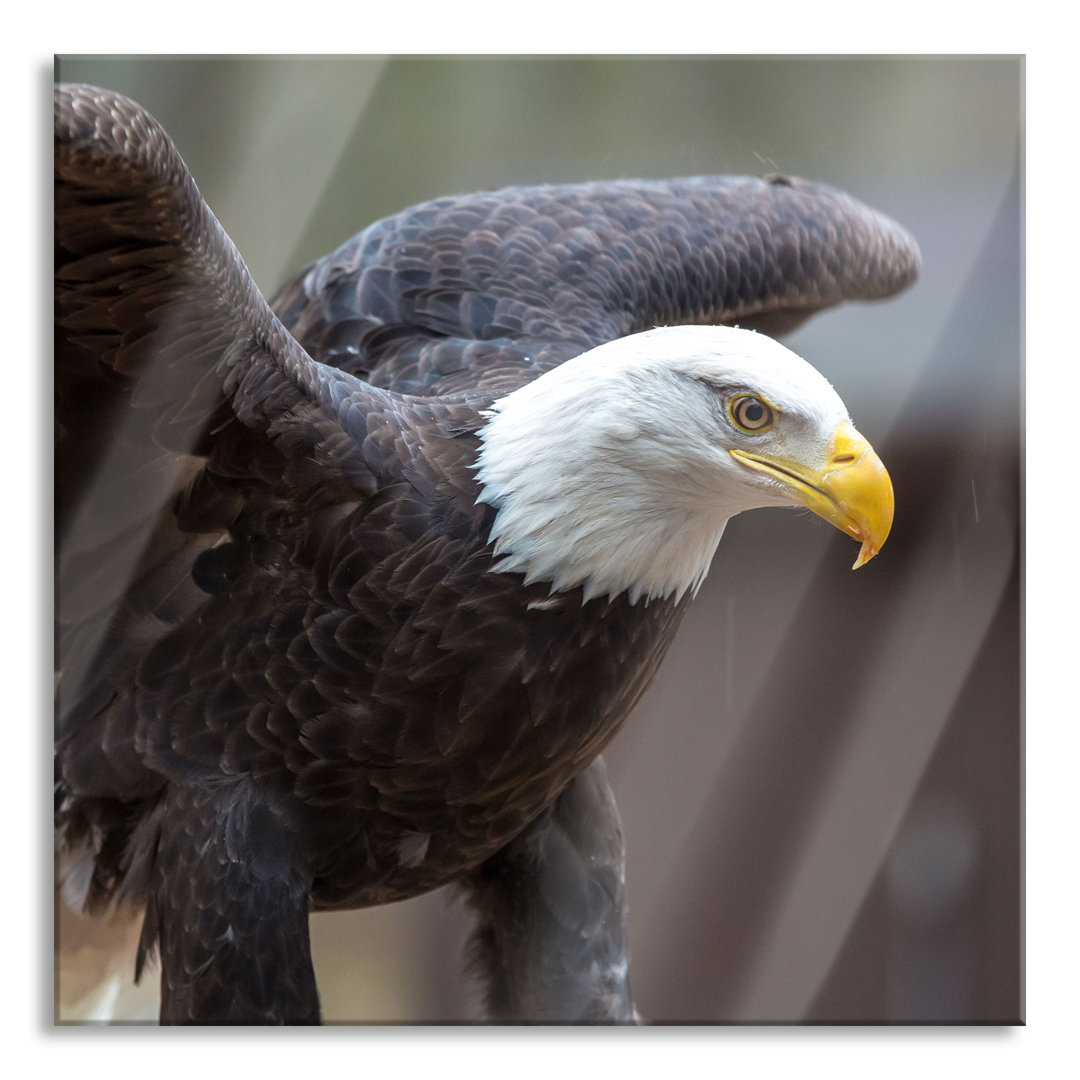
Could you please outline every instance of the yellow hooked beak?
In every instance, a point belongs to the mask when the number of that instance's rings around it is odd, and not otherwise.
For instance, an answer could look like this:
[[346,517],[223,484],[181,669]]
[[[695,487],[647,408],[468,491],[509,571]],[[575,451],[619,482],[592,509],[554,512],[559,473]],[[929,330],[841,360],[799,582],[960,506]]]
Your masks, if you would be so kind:
[[741,463],[784,483],[801,503],[824,519],[861,542],[862,546],[852,569],[861,567],[879,552],[889,533],[893,519],[894,497],[890,479],[881,461],[868,442],[849,421],[842,421],[832,433],[825,465],[818,471],[798,461],[775,458],[736,449],[729,451]]

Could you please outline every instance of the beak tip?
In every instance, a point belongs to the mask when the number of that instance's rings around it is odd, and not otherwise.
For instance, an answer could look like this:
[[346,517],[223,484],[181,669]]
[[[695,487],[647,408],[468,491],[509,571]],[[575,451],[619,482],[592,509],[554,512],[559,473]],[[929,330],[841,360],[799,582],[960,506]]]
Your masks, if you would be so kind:
[[864,540],[861,547],[857,558],[852,567],[853,571],[859,569],[875,557],[880,551],[883,541],[874,546],[870,540]]

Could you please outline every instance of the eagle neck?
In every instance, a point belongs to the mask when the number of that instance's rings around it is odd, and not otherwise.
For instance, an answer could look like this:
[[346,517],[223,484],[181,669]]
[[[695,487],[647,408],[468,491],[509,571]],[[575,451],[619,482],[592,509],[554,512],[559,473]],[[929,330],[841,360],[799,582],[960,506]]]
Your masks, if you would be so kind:
[[618,403],[597,407],[596,399],[580,392],[564,393],[557,379],[542,388],[540,379],[494,404],[478,434],[482,445],[474,468],[482,490],[477,501],[494,507],[497,513],[488,539],[493,549],[495,571],[523,573],[526,584],[546,582],[554,594],[581,586],[584,599],[627,595],[631,603],[695,594],[704,579],[728,518],[743,508],[710,494],[705,497],[678,433],[656,430],[645,412],[619,409]]

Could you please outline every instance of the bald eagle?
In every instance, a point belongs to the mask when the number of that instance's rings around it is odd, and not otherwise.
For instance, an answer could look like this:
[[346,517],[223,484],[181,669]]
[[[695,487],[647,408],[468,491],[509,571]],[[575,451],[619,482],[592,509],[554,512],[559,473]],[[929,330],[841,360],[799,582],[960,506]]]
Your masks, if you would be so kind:
[[493,1020],[628,1022],[637,1018],[629,991],[621,831],[600,755],[650,683],[732,515],[760,506],[805,506],[861,542],[856,567],[876,555],[888,534],[894,508],[888,474],[823,375],[769,337],[844,299],[891,296],[916,277],[918,248],[899,226],[838,191],[799,179],[711,177],[522,188],[432,200],[373,225],[292,279],[267,305],[164,130],[134,101],[91,86],[57,86],[55,99],[57,665],[56,836],[65,899],[91,914],[124,902],[145,910],[136,978],[149,958],[160,958],[163,1023],[316,1023],[320,1014],[306,925],[309,911],[383,904],[457,882],[477,910],[475,948]]

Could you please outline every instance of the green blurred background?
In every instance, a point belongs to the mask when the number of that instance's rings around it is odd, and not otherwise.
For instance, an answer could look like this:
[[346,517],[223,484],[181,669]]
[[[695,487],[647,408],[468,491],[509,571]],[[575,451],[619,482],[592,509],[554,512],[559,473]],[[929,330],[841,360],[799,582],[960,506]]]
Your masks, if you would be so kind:
[[[786,339],[832,381],[890,469],[897,492],[897,524],[883,555],[853,575],[851,542],[806,516],[759,511],[731,522],[710,575],[654,688],[606,755],[627,830],[634,994],[647,1019],[676,1022],[1011,1022],[1022,1018],[1020,608],[1022,311],[1023,63],[1019,57],[152,58],[59,57],[56,78],[94,83],[132,95],[163,123],[267,296],[292,273],[377,218],[433,196],[513,184],[712,173],[791,173],[835,184],[904,224],[920,241],[925,266],[918,285],[895,301],[829,311]],[[469,922],[447,890],[386,909],[312,917],[313,946],[326,1019],[344,1021],[466,1021],[478,1017],[478,995],[461,962]],[[61,914],[60,1016],[154,1016],[153,988],[127,989],[131,951],[130,927],[105,928]],[[123,976],[94,992],[111,970]]]

